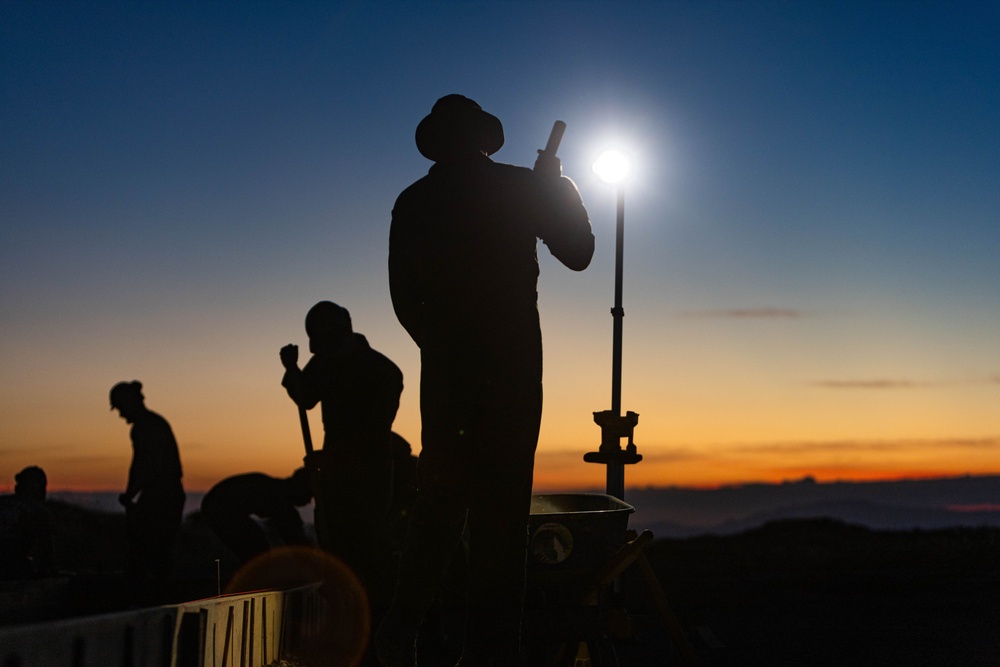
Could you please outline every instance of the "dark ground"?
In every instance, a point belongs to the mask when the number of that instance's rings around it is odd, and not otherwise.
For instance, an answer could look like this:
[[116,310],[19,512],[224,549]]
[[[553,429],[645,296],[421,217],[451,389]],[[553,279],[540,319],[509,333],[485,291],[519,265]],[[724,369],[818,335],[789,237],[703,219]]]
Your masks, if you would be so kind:
[[[963,528],[923,531],[873,531],[829,519],[779,521],[738,535],[653,540],[644,550],[669,604],[699,658],[708,666],[1000,665],[1000,528]],[[107,585],[121,574],[125,561],[124,516],[96,513],[59,503],[51,504],[56,528],[57,563],[62,569],[79,573],[76,604],[87,613],[107,611],[122,603],[125,589]],[[621,665],[685,665],[668,640],[668,634],[637,564],[622,575],[620,596],[639,641],[617,643],[614,647]],[[181,537],[177,563],[180,576],[177,601],[215,595],[215,558],[221,558],[222,574],[226,578],[227,554],[207,529],[189,518]]]
[[[927,531],[876,532],[827,519],[780,521],[739,535],[655,541],[645,550],[672,609],[679,618],[698,655],[710,665],[805,665],[828,666],[881,665],[1000,665],[1000,530],[993,528],[967,528]],[[643,581],[629,571],[623,591],[636,615],[653,613]],[[676,655],[672,662],[647,664],[684,664]]]

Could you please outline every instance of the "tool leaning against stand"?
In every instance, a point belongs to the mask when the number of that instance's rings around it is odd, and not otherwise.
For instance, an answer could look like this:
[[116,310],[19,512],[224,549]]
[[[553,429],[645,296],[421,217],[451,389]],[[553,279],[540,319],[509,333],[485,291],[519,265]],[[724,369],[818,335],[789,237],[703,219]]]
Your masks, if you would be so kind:
[[315,461],[313,444],[307,412],[303,407],[297,406],[305,450],[304,464],[308,473],[314,501],[314,528],[318,544],[322,547],[328,541],[325,532],[325,503],[321,501],[321,486],[319,482],[319,471]]

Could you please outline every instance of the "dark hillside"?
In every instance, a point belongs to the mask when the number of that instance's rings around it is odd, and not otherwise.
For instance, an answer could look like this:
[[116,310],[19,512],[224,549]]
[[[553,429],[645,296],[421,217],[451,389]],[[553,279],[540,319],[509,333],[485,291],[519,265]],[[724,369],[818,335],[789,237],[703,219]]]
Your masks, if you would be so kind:
[[[740,534],[655,539],[645,551],[672,608],[698,652],[711,665],[825,666],[884,665],[1000,665],[1000,528],[957,528],[933,530],[876,531],[830,519],[780,520]],[[122,575],[127,557],[123,514],[95,512],[64,503],[50,502],[55,532],[56,562],[61,570],[75,573],[75,598],[79,614],[106,611],[126,602]],[[178,546],[179,601],[215,594],[215,559],[220,557],[223,580],[227,574],[227,552],[194,515],[187,517]],[[624,572],[622,592],[630,613],[653,639],[628,665],[680,664],[663,640],[666,635],[637,567]]]
[[124,571],[127,560],[127,552],[124,513],[111,513],[88,510],[76,505],[56,500],[50,500],[46,502],[52,518],[55,566],[59,569],[75,572],[96,572],[107,573]]
[[[828,519],[779,521],[739,535],[655,540],[646,553],[662,584],[668,600],[700,652],[714,665],[1000,665],[1000,528],[966,528],[926,531],[878,532]],[[641,581],[629,572],[624,589],[634,609],[652,612]]]
[[[57,500],[48,500],[47,504],[52,518],[54,563],[59,573],[72,575],[73,606],[64,613],[73,615],[108,612],[127,606],[129,598],[125,581],[128,553],[124,512],[97,511]],[[222,576],[221,586],[234,570],[233,556],[201,522],[196,512],[185,517],[174,551],[175,587],[172,601],[178,602],[215,595],[220,584],[216,579],[217,572]],[[217,570],[216,559],[220,562]]]

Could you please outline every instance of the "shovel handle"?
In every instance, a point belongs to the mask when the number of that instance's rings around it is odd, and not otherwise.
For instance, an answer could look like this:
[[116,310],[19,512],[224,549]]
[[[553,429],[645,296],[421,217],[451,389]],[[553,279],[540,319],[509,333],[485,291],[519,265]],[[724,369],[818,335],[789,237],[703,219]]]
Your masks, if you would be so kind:
[[298,411],[300,424],[302,431],[306,454],[308,455],[313,453],[313,445],[308,417],[305,409],[299,406]]

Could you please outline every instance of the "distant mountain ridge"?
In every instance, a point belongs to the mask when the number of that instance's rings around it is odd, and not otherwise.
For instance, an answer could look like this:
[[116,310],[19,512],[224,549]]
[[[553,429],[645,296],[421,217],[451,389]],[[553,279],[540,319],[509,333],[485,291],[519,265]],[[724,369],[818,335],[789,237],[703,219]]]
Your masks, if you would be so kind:
[[[118,514],[124,514],[124,509],[118,501],[120,491],[97,491],[91,492],[69,491],[51,491],[46,495],[49,499],[62,501],[88,510]],[[184,510],[185,515],[200,509],[200,504],[205,492],[193,492],[187,491]]]
[[[1000,476],[969,476],[899,481],[821,483],[809,478],[777,484],[760,483],[705,489],[678,487],[626,488],[625,501],[636,508],[628,523],[632,528],[652,530],[657,537],[688,537],[703,534],[735,534],[781,519],[830,518],[876,530],[936,529],[954,527],[1000,526]],[[114,513],[124,512],[117,501],[118,492],[84,492],[52,491],[49,497],[89,509]],[[198,510],[203,492],[188,492],[185,513]],[[311,508],[303,508],[306,520],[311,520]]]
[[877,530],[939,529],[953,527],[1000,526],[1000,476],[970,476],[917,480],[819,483],[810,478],[778,484],[754,484],[727,486],[716,489],[697,489],[678,487],[648,488],[626,490],[626,501],[637,509],[630,521],[631,527],[652,530],[658,537],[685,537],[702,534],[734,534],[780,519],[831,518]]

